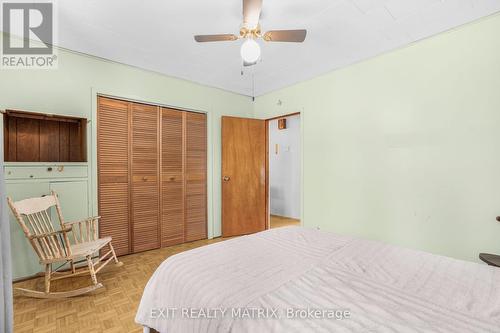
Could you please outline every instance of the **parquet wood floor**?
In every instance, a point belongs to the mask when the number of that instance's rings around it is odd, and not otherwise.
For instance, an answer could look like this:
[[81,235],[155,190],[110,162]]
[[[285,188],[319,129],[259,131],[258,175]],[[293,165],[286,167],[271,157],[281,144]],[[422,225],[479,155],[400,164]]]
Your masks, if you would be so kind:
[[270,220],[270,227],[272,228],[276,228],[288,226],[300,226],[301,224],[300,220],[291,218],[274,215],[271,215]]
[[[194,248],[225,240],[221,238],[210,240],[205,240],[119,257],[124,266],[106,268],[98,274],[98,279],[105,287],[93,293],[68,299],[48,300],[30,298],[14,295],[14,333],[41,332],[82,333],[91,332],[113,333],[142,332],[142,327],[138,326],[134,321],[136,311],[145,286],[151,275],[161,263],[169,256]],[[66,290],[90,285],[90,277],[85,276],[71,279],[56,281],[52,284],[54,291]],[[15,288],[19,287],[43,290],[43,277],[13,284]],[[272,216],[271,221],[271,228],[288,225],[298,225],[296,220]]]

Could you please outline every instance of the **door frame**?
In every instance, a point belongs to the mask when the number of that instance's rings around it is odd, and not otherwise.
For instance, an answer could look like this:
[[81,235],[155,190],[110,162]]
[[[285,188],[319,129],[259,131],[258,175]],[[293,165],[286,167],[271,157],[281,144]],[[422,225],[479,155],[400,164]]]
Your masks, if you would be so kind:
[[214,167],[213,154],[213,149],[214,135],[212,126],[213,122],[213,113],[209,110],[195,109],[180,105],[169,104],[169,102],[161,98],[147,97],[132,95],[129,92],[91,87],[91,112],[88,124],[90,128],[87,133],[87,141],[89,174],[91,175],[89,183],[89,199],[91,207],[91,211],[94,216],[98,216],[98,183],[97,160],[97,121],[98,97],[104,97],[126,101],[145,104],[191,112],[206,114],[207,128],[207,166],[206,170],[207,184],[207,239],[214,239],[214,207],[213,188],[214,182],[213,171]]
[[298,111],[265,119],[266,127],[266,166],[265,170],[266,176],[266,229],[270,229],[270,218],[271,214],[270,207],[270,197],[269,192],[270,192],[269,169],[269,122],[273,120],[300,115],[300,132],[299,130],[300,138],[300,168],[301,166],[300,175],[300,225],[304,227],[304,199],[303,166],[303,127],[303,120],[302,113]]

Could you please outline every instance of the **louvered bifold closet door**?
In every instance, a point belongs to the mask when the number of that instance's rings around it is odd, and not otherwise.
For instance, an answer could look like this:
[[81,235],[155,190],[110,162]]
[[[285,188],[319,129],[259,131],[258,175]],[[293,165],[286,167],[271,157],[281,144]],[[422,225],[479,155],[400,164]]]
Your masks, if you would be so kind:
[[206,115],[200,113],[186,112],[186,131],[185,170],[186,201],[185,206],[186,213],[185,226],[185,241],[192,241],[207,238],[207,181],[206,177],[207,171],[207,132]]
[[98,211],[101,218],[99,222],[99,231],[100,237],[111,236],[113,240],[113,245],[117,255],[123,255],[131,252],[129,214],[129,178],[128,169],[129,151],[128,147],[129,137],[129,103],[121,101],[99,97],[97,117],[98,118],[97,135],[98,181]]
[[133,252],[139,252],[154,249],[160,247],[159,222],[159,139],[158,131],[159,126],[159,108],[155,106],[133,103],[131,104],[132,120],[132,127],[131,150],[132,157],[131,161],[132,183],[131,195],[132,211],[132,224]]
[[185,112],[164,108],[161,109],[161,140],[162,144],[161,151],[162,184],[161,189],[162,206],[161,210],[161,233],[162,231],[161,243],[162,247],[183,243],[184,241],[184,221],[185,217],[184,212],[184,148],[184,136]]

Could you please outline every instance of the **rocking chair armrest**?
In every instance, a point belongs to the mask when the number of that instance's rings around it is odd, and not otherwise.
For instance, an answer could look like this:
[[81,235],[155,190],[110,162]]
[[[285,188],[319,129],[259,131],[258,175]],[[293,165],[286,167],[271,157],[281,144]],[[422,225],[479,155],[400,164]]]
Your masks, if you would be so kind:
[[94,216],[96,217],[91,217],[78,221],[64,222],[63,225],[72,228],[72,234],[74,242],[77,243],[92,241],[98,240],[98,228],[97,223],[100,216]]
[[75,224],[83,223],[87,223],[92,221],[97,220],[101,218],[101,216],[94,216],[96,217],[91,217],[81,220],[76,221],[64,222],[64,225],[71,226]]
[[[66,233],[69,230],[56,230],[58,231],[49,232],[41,234],[35,235],[31,235],[30,234],[29,239],[35,239],[46,238],[52,236]],[[68,229],[71,230],[71,229],[72,228]]]
[[64,229],[60,231],[66,232],[68,232],[72,231],[73,227],[72,225],[64,225],[63,228]]

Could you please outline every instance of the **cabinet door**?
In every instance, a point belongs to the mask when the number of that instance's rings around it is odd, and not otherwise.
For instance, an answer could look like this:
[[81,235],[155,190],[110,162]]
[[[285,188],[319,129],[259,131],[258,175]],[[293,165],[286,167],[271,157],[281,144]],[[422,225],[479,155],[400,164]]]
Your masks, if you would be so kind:
[[184,243],[184,156],[184,134],[185,112],[162,108],[161,111],[161,167],[162,171],[161,176],[161,236],[161,247]]
[[[39,263],[39,259],[31,245],[25,236],[21,228],[9,209],[10,230],[11,238],[12,267],[14,279],[33,275],[41,271],[42,267]],[[39,183],[27,182],[22,183],[12,183],[6,184],[6,194],[16,201],[34,197],[39,197],[50,193],[48,182]],[[57,219],[52,221],[56,230],[59,230]]]
[[139,252],[160,247],[159,222],[159,150],[159,138],[158,134],[159,126],[159,108],[155,106],[133,103],[131,104],[132,120],[132,161],[131,165],[132,175],[132,185],[131,200],[132,208],[133,252]]
[[206,183],[207,165],[207,134],[206,115],[198,113],[186,112],[186,148],[185,153],[186,165],[185,170],[186,202],[185,206],[186,214],[185,225],[186,229],[185,236],[185,241],[192,241],[207,238],[207,187]]
[[101,219],[99,223],[99,232],[101,237],[108,236],[113,237],[113,245],[118,255],[123,255],[131,252],[129,206],[129,103],[121,101],[100,97],[98,101],[97,149],[98,167],[98,208]]

